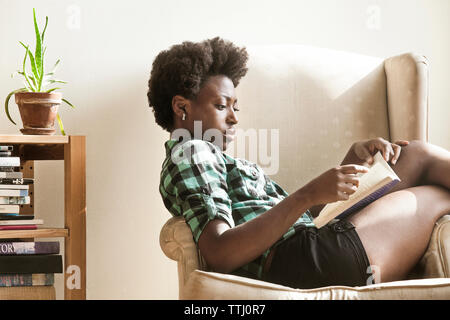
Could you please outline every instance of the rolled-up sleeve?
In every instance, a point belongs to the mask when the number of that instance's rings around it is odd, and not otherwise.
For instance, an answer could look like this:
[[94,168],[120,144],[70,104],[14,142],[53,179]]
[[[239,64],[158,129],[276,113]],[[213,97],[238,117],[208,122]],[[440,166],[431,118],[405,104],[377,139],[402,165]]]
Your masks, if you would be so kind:
[[228,188],[226,180],[227,173],[225,163],[218,151],[211,143],[200,140],[191,140],[174,149],[172,155],[172,163],[170,171],[171,183],[177,204],[181,209],[181,213],[192,231],[195,242],[197,243],[200,236],[208,222],[215,219],[221,219],[228,223],[231,228],[235,226],[232,216],[231,203],[228,193]]

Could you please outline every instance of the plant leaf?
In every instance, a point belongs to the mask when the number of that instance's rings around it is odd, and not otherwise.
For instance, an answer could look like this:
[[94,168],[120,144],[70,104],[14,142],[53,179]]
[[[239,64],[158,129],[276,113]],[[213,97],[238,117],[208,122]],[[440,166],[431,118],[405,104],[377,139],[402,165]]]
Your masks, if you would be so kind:
[[43,62],[42,49],[42,41],[41,37],[37,23],[35,11],[35,8],[33,8],[34,25],[36,38],[36,45],[35,52],[36,66],[39,71],[41,70],[42,60]]
[[26,59],[28,55],[27,53],[28,51],[28,45],[27,47],[27,51],[26,50],[25,55],[23,63],[23,75],[25,78],[29,86],[30,90],[31,91],[36,92],[35,88],[32,86],[27,75],[25,67],[26,61]]
[[56,88],[52,88],[46,91],[46,93],[49,93],[55,90],[61,89],[57,87]]
[[50,75],[54,75],[55,72],[57,67],[60,62],[60,59],[58,59],[53,67],[52,71],[48,73],[46,73],[46,76]]
[[67,82],[62,80],[51,79],[47,81],[49,82],[47,83],[58,83],[67,84]]
[[46,48],[45,47],[42,53],[42,63],[40,67],[40,72],[41,78],[40,76],[38,83],[39,81],[39,85],[38,89],[40,93],[41,92],[42,84],[44,76],[44,62],[43,64],[44,57],[46,50]]
[[[34,86],[36,86],[36,82],[34,77],[27,74],[27,75],[32,82],[33,82]],[[23,76],[24,76],[24,72],[20,71],[17,71],[17,73]]]
[[9,101],[12,95],[16,94],[15,93],[28,91],[27,88],[22,88],[15,90],[9,93],[6,98],[5,101],[5,111],[8,118],[15,126],[16,124],[12,119],[9,112]]
[[62,135],[64,136],[66,135],[64,129],[62,121],[59,115],[59,113],[57,113],[57,119]]
[[44,41],[44,37],[45,33],[48,23],[48,16],[46,16],[46,21],[43,32],[42,31],[41,38],[43,44]]
[[[19,41],[21,45],[25,48],[29,56],[31,64],[32,71],[35,77],[35,79],[39,79],[40,76],[37,70],[36,65],[35,59],[33,55],[26,45],[20,41]],[[35,84],[36,86],[36,83]]]
[[62,101],[63,101],[67,104],[74,109],[75,109],[75,106],[73,105],[67,100],[63,98]]

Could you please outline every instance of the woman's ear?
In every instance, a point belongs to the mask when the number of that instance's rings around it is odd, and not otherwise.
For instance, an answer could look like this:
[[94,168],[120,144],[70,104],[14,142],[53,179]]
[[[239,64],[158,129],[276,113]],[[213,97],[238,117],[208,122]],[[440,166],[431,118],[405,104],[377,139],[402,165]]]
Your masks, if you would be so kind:
[[188,111],[186,107],[189,107],[189,100],[179,95],[177,95],[172,98],[172,107],[173,111],[177,117],[184,118],[188,115],[187,114]]

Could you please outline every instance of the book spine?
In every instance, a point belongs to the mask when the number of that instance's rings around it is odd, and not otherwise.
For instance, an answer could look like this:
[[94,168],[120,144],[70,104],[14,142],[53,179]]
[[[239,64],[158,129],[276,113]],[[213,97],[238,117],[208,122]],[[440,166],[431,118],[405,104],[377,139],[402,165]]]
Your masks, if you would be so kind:
[[0,274],[22,274],[45,273],[62,273],[63,269],[62,264],[62,255],[48,255],[10,255],[0,256]]
[[362,209],[363,208],[372,202],[378,199],[383,196],[386,192],[396,185],[399,181],[400,180],[394,180],[379,189],[358,202],[351,207],[346,210],[336,217],[338,219],[343,219],[355,212]]
[[27,190],[29,189],[29,185],[25,185],[11,184],[0,184],[0,189],[6,189],[11,190],[9,189],[18,190]]
[[54,284],[54,274],[50,273],[46,274],[0,274],[0,287],[9,287],[30,286],[46,286]]
[[38,254],[59,254],[60,250],[60,244],[58,241],[54,241],[48,242],[42,241],[40,242],[0,242],[0,255],[15,255]]
[[0,177],[0,184],[19,185],[27,185],[32,184],[34,183],[34,179],[28,178],[4,178]]
[[12,155],[11,151],[0,151],[0,157],[10,157]]
[[17,197],[21,197],[28,196],[28,190],[24,190],[16,189],[18,190],[12,189],[0,189],[0,196]]
[[0,213],[0,221],[5,220],[32,220],[34,219],[34,215],[32,214],[26,214],[8,213]]
[[56,300],[56,291],[54,285],[50,285],[48,286],[35,286],[13,287],[0,287],[0,300]]
[[18,205],[8,205],[0,204],[0,213],[4,214],[5,213],[19,213],[20,210],[20,206]]
[[0,226],[13,225],[39,225],[43,224],[43,220],[42,219],[24,220],[20,220],[12,219],[10,220],[4,220],[0,221]]
[[33,230],[37,229],[37,225],[0,225],[0,230]]
[[11,196],[0,196],[0,204],[4,205],[23,204],[30,204],[31,198],[28,196],[19,197]]
[[13,146],[0,146],[0,151],[11,151],[13,150]]
[[6,172],[2,171],[0,167],[0,178],[17,178],[22,179],[23,177],[23,172],[14,172],[16,171]]
[[0,157],[0,167],[19,167],[20,165],[20,157]]

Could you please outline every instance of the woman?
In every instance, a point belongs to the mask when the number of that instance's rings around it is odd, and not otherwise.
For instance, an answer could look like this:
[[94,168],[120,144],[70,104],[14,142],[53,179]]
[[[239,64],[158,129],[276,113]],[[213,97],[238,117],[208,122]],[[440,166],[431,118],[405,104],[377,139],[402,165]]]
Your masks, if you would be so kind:
[[[340,165],[330,169],[289,195],[265,174],[258,165],[242,159],[234,159],[223,152],[234,137],[238,109],[235,88],[246,73],[247,51],[219,38],[215,38],[198,43],[184,42],[160,53],[154,60],[149,83],[148,99],[157,123],[171,134],[171,139],[165,143],[166,158],[162,166],[160,192],[166,207],[174,216],[183,216],[191,229],[199,250],[209,266],[215,271],[236,274],[298,288],[310,288],[331,285],[367,285],[373,276],[383,282],[403,279],[419,260],[426,249],[435,222],[450,210],[450,153],[442,148],[419,141],[399,141],[391,143],[381,138],[355,142]],[[379,150],[400,178],[400,182],[384,196],[348,218],[317,229],[312,220],[326,203],[346,199],[358,189],[359,179],[355,174],[368,172],[366,166]],[[215,132],[214,139],[205,139],[206,131]],[[200,136],[195,134],[197,124],[201,124]]]

